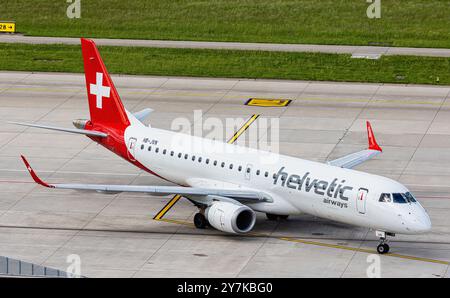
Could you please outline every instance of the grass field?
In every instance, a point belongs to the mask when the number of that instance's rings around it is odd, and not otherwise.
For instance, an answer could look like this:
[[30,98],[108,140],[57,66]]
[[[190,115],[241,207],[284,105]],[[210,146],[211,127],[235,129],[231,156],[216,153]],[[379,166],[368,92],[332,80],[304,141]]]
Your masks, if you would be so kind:
[[64,0],[2,0],[0,6],[0,19],[9,19],[17,21],[17,30],[28,35],[51,36],[94,37],[183,40],[201,40],[255,42],[332,44],[366,45],[370,43],[389,43],[396,46],[431,47],[450,48],[450,0],[382,0],[381,19],[369,19],[365,13],[369,4],[364,0],[179,0],[133,0],[129,1],[117,0],[81,0],[81,19],[67,19],[66,10],[69,4]]
[[[111,73],[153,75],[213,77],[286,79],[373,82],[437,84],[450,85],[450,59],[446,58],[419,57],[409,56],[384,56],[379,60],[351,59],[349,55],[308,53],[264,52],[259,51],[213,50],[177,49],[110,47],[100,47],[100,51],[108,68]],[[0,44],[0,70],[46,71],[59,72],[84,72],[80,46],[57,45]]]

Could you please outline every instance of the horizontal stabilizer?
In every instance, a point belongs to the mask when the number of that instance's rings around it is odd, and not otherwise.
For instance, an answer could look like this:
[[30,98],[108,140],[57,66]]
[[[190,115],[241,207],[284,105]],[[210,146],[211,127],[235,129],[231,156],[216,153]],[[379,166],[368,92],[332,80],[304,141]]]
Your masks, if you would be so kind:
[[19,122],[14,122],[8,121],[8,123],[18,125],[31,127],[45,129],[59,131],[71,133],[81,134],[89,136],[98,137],[104,138],[108,136],[107,134],[102,132],[89,130],[82,129],[66,128],[56,127],[52,126],[35,124]]
[[148,108],[147,108],[135,113],[132,114],[141,122],[143,122],[149,115],[149,114],[153,112],[155,110]]

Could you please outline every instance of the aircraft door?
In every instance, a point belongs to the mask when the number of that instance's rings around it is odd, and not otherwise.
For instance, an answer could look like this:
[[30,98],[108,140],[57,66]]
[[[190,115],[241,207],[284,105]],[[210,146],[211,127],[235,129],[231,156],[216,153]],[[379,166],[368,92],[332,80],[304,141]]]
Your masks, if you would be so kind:
[[132,137],[130,138],[129,138],[127,154],[130,160],[132,161],[136,161],[135,156],[135,150],[137,139]]
[[366,203],[368,195],[368,189],[362,188],[360,188],[357,195],[356,202],[357,211],[361,214],[365,214],[366,212]]

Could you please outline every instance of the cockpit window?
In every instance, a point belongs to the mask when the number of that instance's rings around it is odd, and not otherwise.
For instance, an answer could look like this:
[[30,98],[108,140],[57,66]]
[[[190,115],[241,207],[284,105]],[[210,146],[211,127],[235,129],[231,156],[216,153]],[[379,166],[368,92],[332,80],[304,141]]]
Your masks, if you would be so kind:
[[379,202],[391,202],[391,194],[386,193],[382,193],[380,197]]
[[398,203],[402,204],[407,203],[407,200],[406,199],[402,194],[398,193],[393,193],[395,194],[391,194],[393,195],[393,199],[394,203]]
[[408,191],[405,195],[406,199],[410,202],[414,203],[417,202],[413,195],[409,192]]
[[406,192],[408,193],[396,193],[392,194],[394,203],[402,203],[400,204],[409,203],[415,203],[416,201],[416,200],[410,192]]

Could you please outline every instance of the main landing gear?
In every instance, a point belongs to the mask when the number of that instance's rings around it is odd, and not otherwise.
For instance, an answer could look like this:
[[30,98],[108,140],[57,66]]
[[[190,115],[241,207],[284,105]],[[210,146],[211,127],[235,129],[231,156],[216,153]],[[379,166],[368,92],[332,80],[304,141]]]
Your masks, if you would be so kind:
[[289,215],[278,215],[274,214],[266,213],[266,216],[268,220],[278,221],[279,220],[284,220],[288,219]]
[[208,227],[209,225],[209,223],[204,214],[200,212],[199,212],[195,214],[194,219],[194,224],[196,228],[200,229],[204,229]]
[[388,244],[387,243],[388,241],[387,236],[395,236],[395,234],[391,233],[376,231],[376,236],[380,238],[380,243],[377,247],[377,252],[380,254],[384,254],[388,253],[390,248]]

